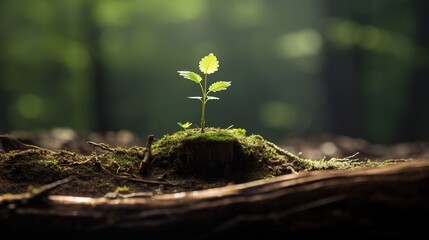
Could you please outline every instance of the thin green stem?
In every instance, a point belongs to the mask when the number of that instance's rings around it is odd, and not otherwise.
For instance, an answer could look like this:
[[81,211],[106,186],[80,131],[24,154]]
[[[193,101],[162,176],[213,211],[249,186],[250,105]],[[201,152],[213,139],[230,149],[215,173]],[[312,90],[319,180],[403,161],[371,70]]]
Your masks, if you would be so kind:
[[207,100],[207,74],[205,74],[204,83],[204,87],[202,101],[202,107],[201,124],[201,133],[204,133],[205,125],[205,107]]
[[201,124],[201,133],[204,133],[205,123],[204,114],[205,116],[205,102],[202,102],[202,109]]
[[205,74],[204,84],[205,82],[204,88],[204,92],[207,93],[207,78],[208,74]]

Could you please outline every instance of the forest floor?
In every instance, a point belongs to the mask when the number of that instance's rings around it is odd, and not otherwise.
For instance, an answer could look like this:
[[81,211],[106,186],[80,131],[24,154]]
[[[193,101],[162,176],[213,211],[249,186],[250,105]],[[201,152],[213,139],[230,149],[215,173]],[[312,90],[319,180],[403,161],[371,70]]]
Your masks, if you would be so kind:
[[[95,133],[84,135],[78,133],[70,129],[54,129],[49,131],[27,132],[10,132],[0,143],[0,194],[18,194],[74,175],[73,181],[65,183],[51,191],[52,194],[63,195],[97,197],[114,197],[151,196],[159,194],[193,191],[224,186],[238,182],[232,178],[203,178],[191,175],[182,176],[165,168],[153,168],[147,176],[136,175],[136,164],[122,165],[114,162],[107,165],[100,164],[97,157],[115,147],[120,147],[125,149],[138,146],[142,147],[146,146],[146,139],[143,139],[128,131],[111,132],[103,135]],[[326,134],[306,138],[286,139],[278,144],[279,147],[301,158],[323,160],[338,158],[347,160],[351,157],[358,162],[393,160],[399,162],[415,161],[421,159],[429,159],[429,143],[423,142],[414,142],[389,145],[382,145],[372,144],[364,140],[336,135]],[[5,153],[12,150],[24,150],[12,156]],[[53,156],[62,160],[54,162],[50,160]],[[32,165],[35,161],[43,161],[42,165]],[[137,158],[143,158],[144,154],[136,152]],[[289,173],[300,174],[292,169]],[[36,145],[41,149],[32,149]],[[20,142],[13,142],[14,138]]]

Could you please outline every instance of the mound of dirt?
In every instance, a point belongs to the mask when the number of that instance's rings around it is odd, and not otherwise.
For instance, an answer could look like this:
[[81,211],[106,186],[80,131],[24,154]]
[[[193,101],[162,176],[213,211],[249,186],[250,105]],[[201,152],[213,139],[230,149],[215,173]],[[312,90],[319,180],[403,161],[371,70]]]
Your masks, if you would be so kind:
[[28,133],[18,132],[0,136],[0,177],[0,194],[26,192],[29,187],[36,187],[68,177],[74,177],[72,181],[53,190],[52,194],[99,197],[109,195],[143,193],[149,195],[193,191],[269,178],[291,173],[296,174],[325,169],[349,169],[380,166],[395,163],[399,160],[381,162],[364,160],[350,157],[310,159],[295,155],[266,140],[261,136],[252,134],[247,135],[245,129],[222,129],[208,128],[205,133],[199,133],[197,128],[166,135],[159,139],[150,136],[145,143],[133,134],[125,131],[107,134],[103,136],[98,134],[80,135],[69,129],[55,129],[49,132]]

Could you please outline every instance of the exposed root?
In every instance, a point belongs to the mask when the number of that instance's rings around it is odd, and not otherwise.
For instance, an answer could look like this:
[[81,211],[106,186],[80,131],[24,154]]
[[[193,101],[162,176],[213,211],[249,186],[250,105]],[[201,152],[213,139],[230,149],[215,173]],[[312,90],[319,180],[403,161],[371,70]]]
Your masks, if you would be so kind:
[[176,184],[168,182],[162,181],[148,180],[136,178],[120,175],[119,175],[112,173],[108,170],[100,163],[100,167],[108,174],[116,178],[124,179],[126,180],[143,183],[148,184],[158,184],[163,185],[176,186]]
[[114,152],[115,150],[114,148],[110,148],[107,144],[103,143],[96,143],[92,141],[87,141],[87,143],[95,147],[97,147],[103,150],[109,151],[110,152]]

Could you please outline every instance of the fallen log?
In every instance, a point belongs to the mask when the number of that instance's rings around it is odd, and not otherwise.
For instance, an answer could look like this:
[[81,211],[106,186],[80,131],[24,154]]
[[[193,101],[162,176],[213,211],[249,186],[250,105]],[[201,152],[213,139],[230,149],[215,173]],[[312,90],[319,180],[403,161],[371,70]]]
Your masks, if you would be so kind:
[[143,194],[136,198],[97,198],[51,195],[47,195],[43,201],[20,201],[12,196],[0,196],[0,230],[3,236],[17,236],[29,234],[49,239],[76,239],[100,237],[107,239],[165,239],[169,238],[208,239],[236,236],[242,237],[257,236],[274,237],[280,235],[293,239],[305,239],[312,237],[348,238],[377,237],[393,239],[411,238],[416,239],[427,239],[427,218],[429,214],[429,161],[415,161],[386,167],[358,170],[313,172],[299,175],[289,174],[269,179],[205,190],[172,194],[148,195]]

